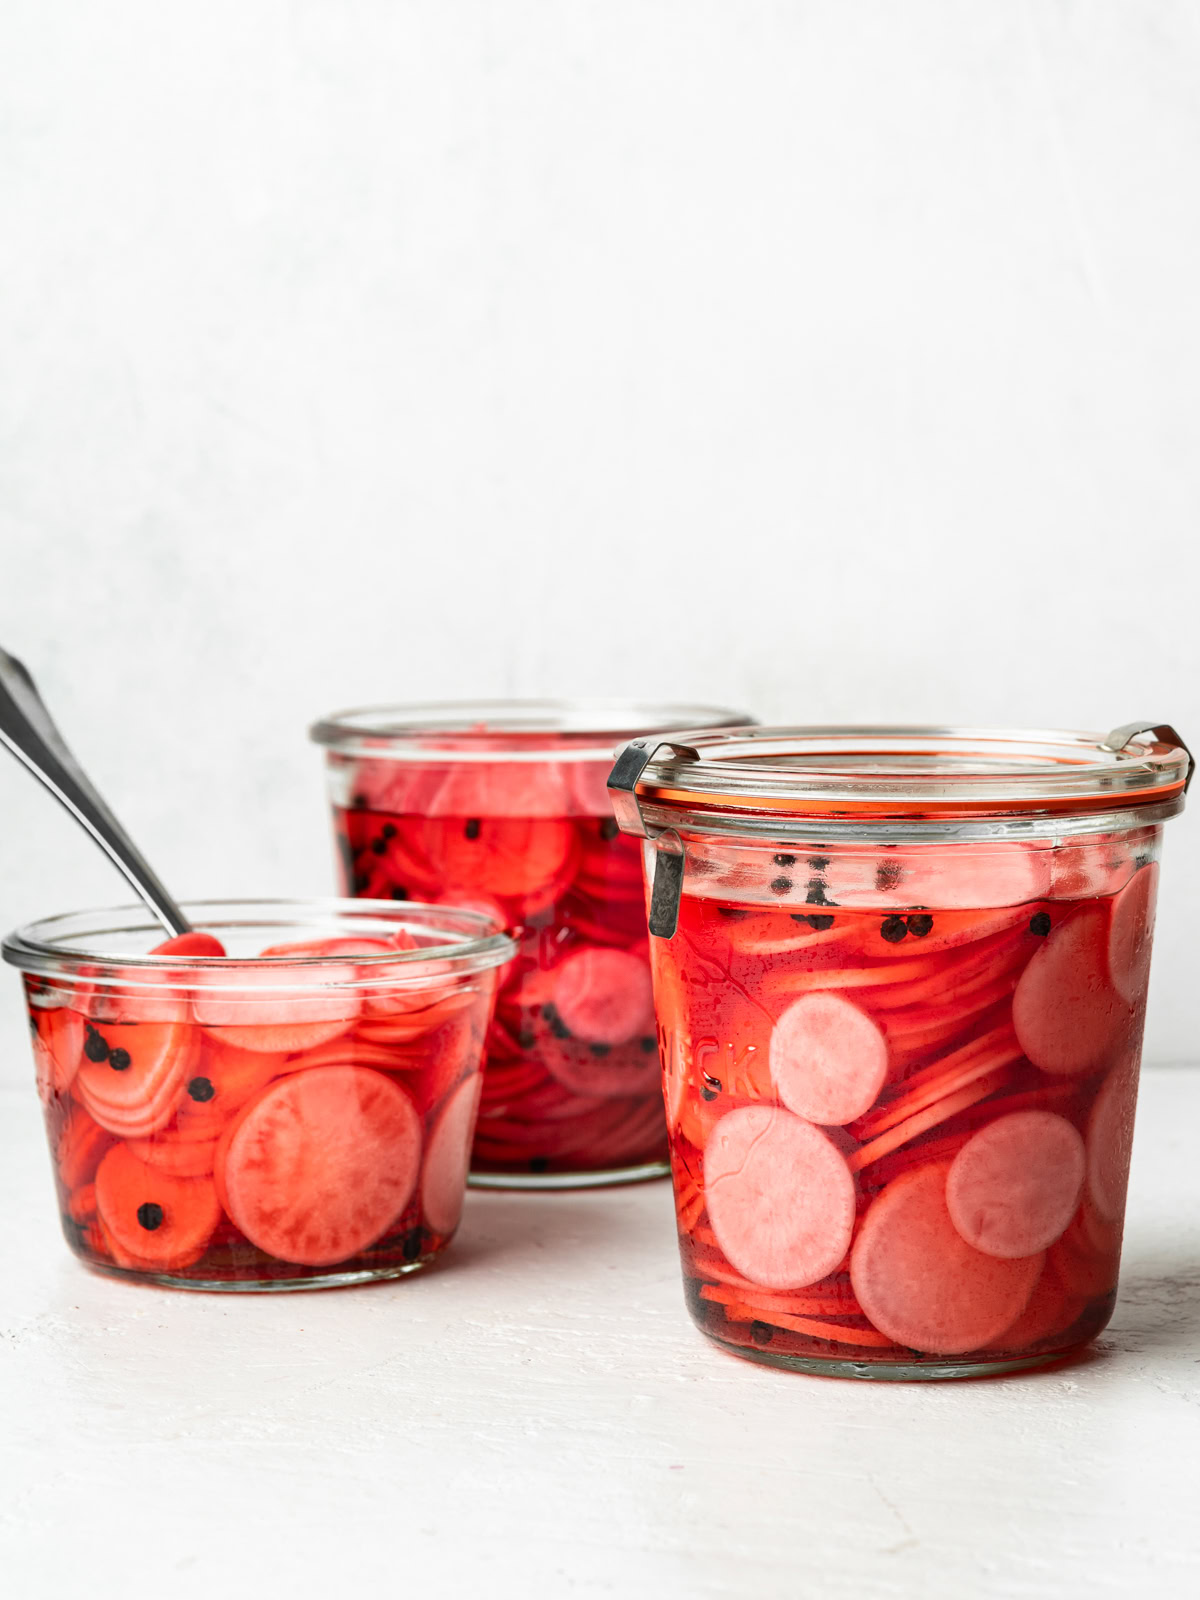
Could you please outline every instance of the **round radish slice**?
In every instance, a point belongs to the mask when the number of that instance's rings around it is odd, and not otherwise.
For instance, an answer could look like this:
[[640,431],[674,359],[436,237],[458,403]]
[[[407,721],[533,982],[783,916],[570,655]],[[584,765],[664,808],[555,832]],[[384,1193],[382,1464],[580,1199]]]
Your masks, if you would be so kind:
[[589,1044],[570,1035],[553,1007],[547,1006],[540,1011],[533,1023],[533,1054],[554,1081],[574,1094],[603,1099],[619,1099],[631,1096],[654,1096],[661,1082],[661,1070],[654,1024],[650,1023],[648,1032],[622,1045]]
[[952,1161],[946,1182],[946,1202],[952,1221],[964,1240],[986,1255],[1006,1259],[1030,1256],[1044,1251],[1060,1237],[1070,1222],[1082,1193],[1085,1164],[1084,1142],[1071,1122],[1049,1111],[1027,1110],[998,1118],[973,1136]]
[[502,761],[490,762],[462,762],[449,766],[433,786],[421,805],[407,807],[433,817],[561,820],[572,811],[570,783],[562,762],[552,761],[534,763]]
[[218,1191],[229,1217],[250,1242],[269,1255],[297,1264],[323,1266],[346,1260],[381,1239],[404,1210],[415,1188],[421,1153],[421,1122],[410,1097],[389,1078],[369,1068],[333,1065],[299,1072],[272,1083],[240,1113],[222,1137],[215,1161]]
[[141,1137],[158,1130],[170,1120],[195,1054],[197,1031],[182,1022],[85,1025],[83,1056],[72,1090],[99,1125],[120,1136]]
[[218,1137],[232,1115],[271,1079],[286,1070],[286,1057],[224,1044],[210,1044],[205,1040],[206,1045],[195,1058],[176,1111],[176,1127],[182,1139],[205,1140]]
[[204,1177],[180,1177],[140,1160],[126,1145],[113,1146],[101,1162],[95,1178],[97,1210],[115,1249],[129,1258],[125,1263],[160,1271],[190,1264],[202,1255],[220,1220],[220,1209],[212,1182]]
[[[229,968],[218,974],[193,974],[197,988],[193,1002],[194,1015],[209,1034],[235,1047],[281,1055],[314,1048],[348,1030],[360,1012],[360,999],[351,987],[358,969],[348,964],[320,968],[320,982],[309,989],[286,990],[287,976],[278,970],[248,966]],[[303,982],[303,973],[296,971],[292,982]]]
[[214,1138],[206,1140],[181,1139],[170,1135],[159,1134],[143,1139],[129,1139],[125,1144],[132,1154],[148,1165],[177,1176],[186,1177],[206,1176],[212,1173],[218,1140]]
[[463,1207],[472,1140],[482,1087],[482,1074],[474,1073],[459,1085],[445,1105],[429,1138],[421,1180],[421,1202],[427,1224],[438,1234],[449,1235],[457,1228]]
[[972,846],[903,846],[869,855],[847,852],[834,855],[825,869],[830,905],[913,908],[930,912],[1016,906],[1043,898],[1049,882],[1049,852],[1015,843],[986,843]]
[[654,1008],[650,969],[645,960],[623,951],[590,947],[568,956],[557,969],[554,990],[554,1010],[571,1035],[589,1044],[614,1046],[654,1031]]
[[419,843],[438,876],[443,889],[466,889],[509,898],[535,896],[549,887],[557,896],[557,884],[566,880],[578,851],[578,836],[570,820],[562,817],[540,818],[477,816],[429,816],[419,826]]
[[715,1125],[704,1151],[704,1185],[709,1216],[718,1244],[732,1266],[747,1279],[770,1288],[800,1288],[819,1281],[839,1266],[851,1242],[856,1204],[854,1181],[841,1154],[821,1129],[785,1110],[756,1104],[731,1111]]
[[1059,925],[1053,927],[1022,973],[1013,996],[1012,1021],[1020,1045],[1031,1062],[1050,1074],[1079,1077],[1106,1065],[1130,1021],[1130,1010],[1108,980],[1108,917],[1104,908],[1091,902],[1076,907]]
[[71,1105],[65,1125],[57,1141],[55,1156],[60,1181],[68,1191],[72,1191],[92,1180],[102,1157],[114,1142],[114,1136],[98,1124],[81,1105]]
[[1118,1223],[1123,1216],[1131,1161],[1138,1077],[1136,1063],[1126,1063],[1114,1070],[1099,1090],[1089,1120],[1086,1139],[1088,1193],[1100,1218],[1109,1223]]
[[927,1354],[952,1355],[975,1351],[995,1341],[1023,1313],[1043,1266],[1041,1254],[1006,1261],[977,1251],[962,1238],[950,1217],[945,1198],[946,1164],[926,1164],[894,1180],[873,1202],[860,1229],[851,1254],[850,1275],[855,1294],[869,1321],[898,1344]]
[[1108,937],[1108,967],[1114,987],[1127,1004],[1135,1005],[1144,997],[1148,983],[1157,889],[1158,865],[1152,862],[1139,872],[1113,902]]
[[816,992],[801,997],[785,1009],[772,1031],[769,1054],[771,1076],[786,1107],[813,1123],[841,1126],[868,1111],[887,1079],[889,1060],[887,1040],[878,1025],[859,1007],[837,994]]
[[1064,1283],[1055,1265],[1054,1252],[1046,1257],[1042,1272],[1026,1307],[1013,1325],[1006,1329],[996,1342],[996,1353],[1023,1351],[1065,1335],[1077,1321],[1087,1301],[1073,1294]]

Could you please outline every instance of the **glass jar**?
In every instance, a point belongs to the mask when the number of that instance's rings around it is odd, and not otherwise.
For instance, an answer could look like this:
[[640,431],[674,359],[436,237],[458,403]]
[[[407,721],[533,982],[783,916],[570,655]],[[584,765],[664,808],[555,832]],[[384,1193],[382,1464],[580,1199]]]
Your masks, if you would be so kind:
[[324,748],[343,892],[402,901],[412,897],[484,909],[510,929],[520,953],[503,980],[487,1048],[487,1068],[471,1166],[471,1182],[487,1186],[537,1188],[602,1184],[665,1175],[668,1168],[649,966],[640,852],[613,821],[605,784],[615,746],[635,732],[745,723],[743,715],[712,707],[604,702],[525,701],[388,707],[337,714],[315,725],[311,735]]
[[1036,1366],[1082,1346],[1106,1325],[1115,1298],[1151,947],[1162,823],[1181,809],[1191,760],[1174,730],[1131,725],[1102,740],[1092,734],[978,732],[931,728],[760,729],[627,746],[611,776],[614,806],[626,832],[642,837],[652,888],[651,951],[686,1302],[707,1337],[739,1356],[802,1371],[879,1378],[947,1378]]
[[347,1284],[413,1273],[442,1253],[458,1226],[480,1086],[482,1051],[501,966],[514,948],[492,919],[471,910],[342,902],[203,902],[186,908],[195,931],[164,943],[142,906],[56,917],[21,929],[4,941],[3,956],[24,972],[32,1042],[64,1230],[70,1246],[89,1266],[118,1276],[178,1287],[215,1290],[290,1289]]

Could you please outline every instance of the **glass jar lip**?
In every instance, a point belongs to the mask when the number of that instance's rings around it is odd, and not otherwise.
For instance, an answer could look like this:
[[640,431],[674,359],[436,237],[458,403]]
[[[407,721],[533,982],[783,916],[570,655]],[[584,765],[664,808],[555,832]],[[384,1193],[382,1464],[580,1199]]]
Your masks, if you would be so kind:
[[[445,936],[445,942],[404,950],[357,954],[246,956],[131,955],[88,947],[88,943],[108,935],[163,933],[144,905],[137,903],[56,915],[15,929],[0,946],[4,960],[23,972],[50,977],[85,978],[92,983],[188,986],[190,974],[203,986],[238,988],[237,974],[252,969],[261,974],[278,973],[280,990],[328,987],[355,989],[399,981],[426,981],[434,975],[459,977],[503,965],[517,953],[514,941],[486,913],[465,908],[424,903],[331,898],[300,900],[268,898],[183,902],[183,907],[195,931],[257,930],[264,935],[311,930],[316,922],[328,925],[328,938],[364,937],[408,924],[412,932],[424,928]],[[272,989],[256,977],[252,991],[256,995]],[[346,979],[347,967],[352,965],[356,977]],[[282,981],[299,972],[302,981]]]
[[1183,744],[1135,736],[1120,750],[1110,748],[1101,734],[1069,730],[976,729],[934,725],[858,726],[772,726],[672,734],[670,743],[653,752],[636,783],[636,796],[659,811],[738,815],[753,812],[782,816],[940,822],[951,818],[978,819],[1051,812],[1110,811],[1134,806],[1167,805],[1167,816],[1181,809],[1192,760]]
[[309,726],[310,740],[343,755],[376,759],[469,762],[609,760],[616,745],[640,734],[702,728],[731,728],[754,725],[755,718],[742,711],[696,703],[607,698],[518,698],[385,704],[333,712]]

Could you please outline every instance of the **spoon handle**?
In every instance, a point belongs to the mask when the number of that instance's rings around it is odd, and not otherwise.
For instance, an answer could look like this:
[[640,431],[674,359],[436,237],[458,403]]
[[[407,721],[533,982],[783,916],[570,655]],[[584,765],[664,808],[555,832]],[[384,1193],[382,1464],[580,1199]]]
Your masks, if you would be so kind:
[[0,739],[93,837],[172,936],[189,931],[189,923],[78,764],[52,720],[26,667],[0,648]]

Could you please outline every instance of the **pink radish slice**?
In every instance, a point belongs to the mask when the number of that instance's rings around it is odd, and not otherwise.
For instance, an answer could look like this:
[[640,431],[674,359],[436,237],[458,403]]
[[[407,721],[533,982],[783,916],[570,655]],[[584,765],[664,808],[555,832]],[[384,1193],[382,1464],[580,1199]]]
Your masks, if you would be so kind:
[[860,888],[841,884],[838,875],[843,866],[835,856],[828,870],[831,900],[843,905],[926,909],[935,915],[938,910],[974,911],[1020,905],[1043,898],[1049,881],[1049,852],[1013,843],[989,843],[972,846],[906,846],[880,852],[874,859],[869,882]]
[[1158,865],[1151,863],[1139,872],[1113,901],[1108,938],[1108,966],[1113,985],[1124,1000],[1131,1005],[1137,1004],[1144,996],[1148,982],[1157,891]]
[[1075,908],[1048,935],[1023,972],[1014,992],[1012,1011],[1014,1030],[1025,1054],[1039,1069],[1055,1075],[1081,1076],[1106,1065],[1129,1023],[1130,1009],[1108,980],[1108,915],[1102,906],[1088,902]]
[[143,1163],[180,1177],[200,1177],[212,1174],[218,1140],[179,1140],[152,1136],[144,1139],[130,1139],[126,1141],[127,1147]]
[[654,1030],[654,1008],[650,972],[647,962],[624,951],[591,947],[567,957],[558,969],[554,987],[554,1007],[565,1028],[575,1037],[590,1044],[617,1045]]
[[154,947],[148,954],[157,956],[171,954],[187,957],[224,957],[226,953],[222,944],[212,935],[198,931],[190,931],[183,934],[174,936]]
[[820,1281],[843,1261],[852,1237],[856,1203],[854,1183],[843,1157],[821,1129],[785,1110],[756,1104],[727,1113],[714,1127],[704,1152],[704,1183],[709,1216],[718,1244],[732,1266],[746,1278],[765,1287],[798,1288]]
[[500,760],[493,762],[458,762],[447,767],[422,804],[407,809],[422,811],[429,817],[532,819],[559,820],[572,813],[570,787],[562,762],[553,760],[535,763]]
[[818,992],[802,996],[785,1009],[772,1031],[769,1053],[771,1075],[785,1107],[813,1123],[841,1126],[868,1111],[887,1079],[889,1060],[887,1040],[878,1025],[861,1008],[837,994]]
[[1086,1139],[1088,1192],[1097,1213],[1105,1222],[1118,1223],[1123,1215],[1131,1161],[1138,1078],[1136,1061],[1115,1068],[1099,1090],[1089,1120]]
[[421,1200],[426,1222],[437,1234],[448,1235],[457,1228],[462,1212],[472,1139],[483,1084],[482,1073],[474,1073],[459,1085],[445,1105],[430,1136],[421,1181]]
[[1063,846],[1052,851],[1048,898],[1052,900],[1079,900],[1117,893],[1128,883],[1135,869],[1132,855],[1127,844],[1101,839],[1078,845]]
[[1021,1316],[1044,1264],[1042,1253],[1011,1261],[983,1254],[965,1241],[955,1227],[945,1202],[946,1165],[932,1163],[910,1171],[890,1184],[872,1203],[855,1241],[850,1264],[851,1284],[868,1320],[898,1344],[929,1354],[950,1355],[967,1353],[992,1343]]
[[39,1026],[39,1035],[47,1057],[49,1082],[58,1093],[65,1093],[70,1087],[80,1066],[84,1062],[85,1026],[83,1017],[74,1010],[64,1006],[51,1010],[35,1013]]
[[1066,1334],[1078,1319],[1087,1301],[1073,1294],[1064,1283],[1055,1265],[1055,1256],[1053,1251],[1046,1259],[1040,1276],[1028,1304],[1017,1319],[996,1342],[996,1353],[1020,1352]]
[[288,1053],[315,1048],[349,1029],[360,1012],[359,997],[350,986],[358,975],[352,965],[333,965],[319,968],[320,983],[288,990],[287,983],[304,984],[307,969],[275,970],[262,967],[232,965],[217,974],[193,974],[196,991],[193,1002],[196,1019],[213,1036],[239,1048],[274,1053]]
[[974,1135],[952,1161],[946,1183],[946,1204],[955,1227],[966,1242],[985,1254],[1005,1260],[1042,1253],[1061,1236],[1070,1222],[1082,1194],[1085,1166],[1084,1142],[1073,1124],[1048,1111],[1028,1110],[1001,1117]]
[[216,1190],[226,1214],[254,1246],[280,1259],[307,1265],[328,1265],[348,1259],[378,1241],[403,1213],[416,1187],[422,1147],[421,1120],[408,1094],[385,1075],[357,1066],[328,1066],[291,1074],[271,1083],[236,1115],[219,1142],[215,1167]]

